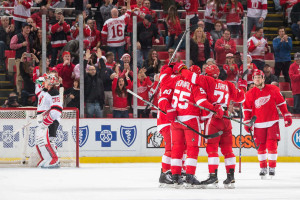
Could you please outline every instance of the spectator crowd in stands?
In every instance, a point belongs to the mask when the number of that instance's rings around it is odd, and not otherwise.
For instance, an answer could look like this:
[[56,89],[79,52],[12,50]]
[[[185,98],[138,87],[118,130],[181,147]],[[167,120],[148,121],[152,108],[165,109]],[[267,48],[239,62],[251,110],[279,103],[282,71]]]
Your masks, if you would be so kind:
[[[252,74],[255,68],[264,71],[267,84],[279,85],[279,78],[282,71],[285,82],[291,83],[294,100],[294,113],[300,113],[300,54],[295,54],[293,64],[291,59],[292,37],[287,36],[285,27],[278,27],[278,34],[273,41],[273,49],[275,61],[275,67],[265,63],[265,55],[272,51],[264,35],[264,22],[268,13],[266,0],[247,0],[247,7],[237,0],[229,0],[225,2],[218,0],[199,1],[195,0],[172,0],[168,1],[158,0],[88,0],[84,1],[72,0],[61,1],[55,0],[7,0],[1,2],[3,7],[14,7],[14,9],[2,9],[0,29],[0,70],[7,72],[5,50],[14,50],[16,67],[16,92],[10,94],[4,105],[26,106],[35,105],[34,85],[36,80],[42,75],[42,15],[47,15],[46,23],[47,37],[46,41],[47,49],[47,72],[52,71],[57,73],[64,88],[64,106],[79,108],[80,102],[80,68],[84,68],[84,96],[86,117],[108,117],[110,112],[116,118],[124,117],[128,118],[132,110],[132,96],[125,91],[133,88],[133,53],[137,53],[137,82],[138,94],[147,100],[153,95],[159,81],[159,72],[163,64],[168,64],[180,41],[183,41],[174,57],[173,62],[184,62],[185,40],[182,36],[186,28],[182,20],[189,17],[191,23],[190,40],[190,58],[187,65],[198,65],[205,75],[205,69],[208,65],[215,64],[220,68],[220,79],[236,83],[242,79],[247,78],[248,88],[253,87]],[[242,56],[237,50],[237,41],[242,38],[243,30],[241,20],[246,15],[248,19],[248,38],[247,70],[244,71]],[[293,40],[299,40],[300,12],[300,1],[290,6],[282,6],[287,10],[288,16],[294,36]],[[84,17],[83,27],[84,66],[79,66],[79,13]],[[137,52],[133,52],[132,46],[133,40],[133,16],[137,16]],[[149,113],[143,111],[147,105],[142,101],[138,100],[138,117],[149,117]],[[167,57],[162,59],[161,51],[155,47],[165,45],[163,51],[169,53]],[[278,3],[274,0],[277,10],[282,9]],[[203,18],[199,14],[198,9],[203,9]],[[41,7],[37,10],[30,9],[34,6]],[[75,10],[66,10],[62,8],[75,8]],[[162,14],[154,10],[163,10]],[[280,1],[281,6],[287,2]],[[151,116],[156,116],[153,110]],[[184,9],[186,12],[177,12]]]

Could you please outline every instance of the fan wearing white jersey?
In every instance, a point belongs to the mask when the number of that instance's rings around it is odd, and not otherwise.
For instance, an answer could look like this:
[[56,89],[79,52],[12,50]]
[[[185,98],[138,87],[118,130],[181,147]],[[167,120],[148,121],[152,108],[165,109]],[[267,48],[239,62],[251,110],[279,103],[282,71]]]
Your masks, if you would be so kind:
[[129,22],[131,13],[130,6],[130,0],[128,0],[127,3],[127,12],[123,15],[119,17],[118,16],[118,11],[115,7],[111,10],[111,14],[112,18],[106,20],[104,24],[102,29],[101,34],[103,38],[107,38],[107,46],[109,47],[109,51],[113,52],[115,56],[118,60],[121,59],[121,58],[124,53],[125,39],[124,34],[125,36],[125,27]]
[[40,93],[38,97],[37,117],[38,123],[38,127],[36,135],[36,144],[37,150],[41,158],[41,160],[37,166],[43,168],[56,168],[60,167],[58,157],[56,151],[50,143],[49,138],[48,128],[55,120],[59,123],[61,116],[62,109],[62,104],[59,93],[57,87],[59,84],[59,80],[55,75],[51,74],[45,80],[43,89]]

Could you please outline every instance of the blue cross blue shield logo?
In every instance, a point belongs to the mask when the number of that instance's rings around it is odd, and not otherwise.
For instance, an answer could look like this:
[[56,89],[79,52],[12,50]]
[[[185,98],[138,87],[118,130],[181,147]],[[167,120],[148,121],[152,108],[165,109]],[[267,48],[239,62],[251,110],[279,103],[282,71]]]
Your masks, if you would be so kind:
[[16,133],[14,133],[13,125],[3,125],[3,131],[0,131],[0,142],[3,142],[3,148],[13,148],[13,146],[14,142],[18,142],[20,139],[20,135],[19,131]]
[[[87,140],[89,136],[89,129],[87,125],[86,126],[80,127],[79,128],[79,147],[80,147],[84,146],[87,141]],[[73,126],[72,129],[72,135],[75,142],[76,142],[76,126]]]
[[133,144],[136,138],[137,134],[137,130],[136,126],[129,127],[121,126],[120,131],[121,138],[125,145],[127,145],[129,147]]
[[30,127],[29,129],[29,133],[28,144],[30,147],[34,147],[35,145],[36,131],[38,127],[39,126],[34,126],[36,127]]
[[113,141],[117,141],[117,132],[111,130],[111,126],[109,125],[101,125],[101,131],[97,131],[95,132],[96,136],[96,141],[101,141],[101,147],[111,147],[111,142]]
[[57,135],[55,141],[55,142],[58,148],[59,147],[63,147],[63,143],[64,141],[68,141],[68,133],[67,131],[63,131],[63,128],[60,124],[57,130]]

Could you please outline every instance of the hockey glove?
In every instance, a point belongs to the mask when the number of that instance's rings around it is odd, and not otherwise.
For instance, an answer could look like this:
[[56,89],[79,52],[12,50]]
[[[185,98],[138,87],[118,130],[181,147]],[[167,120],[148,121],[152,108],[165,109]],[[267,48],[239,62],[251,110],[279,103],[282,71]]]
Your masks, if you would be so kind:
[[223,117],[224,113],[224,111],[221,105],[215,105],[214,108],[215,113],[216,111],[215,117],[221,119]]
[[168,109],[167,112],[167,118],[170,122],[174,122],[177,116],[177,112],[176,109],[172,108],[173,109]]
[[290,113],[288,113],[284,115],[284,119],[285,127],[288,127],[292,125],[292,118]]

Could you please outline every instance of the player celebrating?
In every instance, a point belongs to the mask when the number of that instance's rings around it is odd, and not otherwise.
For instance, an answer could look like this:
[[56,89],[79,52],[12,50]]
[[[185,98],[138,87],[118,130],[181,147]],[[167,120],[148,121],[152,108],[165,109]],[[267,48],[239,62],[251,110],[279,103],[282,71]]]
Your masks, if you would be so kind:
[[[40,93],[38,99],[37,117],[38,123],[38,127],[36,135],[36,147],[41,159],[37,166],[43,168],[56,168],[60,167],[60,165],[56,151],[51,145],[49,139],[48,126],[52,124],[56,119],[58,123],[60,120],[62,109],[62,103],[60,100],[60,96],[57,87],[59,83],[57,76],[51,74],[45,78],[44,87]],[[57,130],[58,124],[56,128]]]
[[220,73],[219,68],[215,65],[211,65],[206,68],[206,75],[208,76],[199,75],[183,68],[173,68],[173,71],[180,72],[188,80],[204,89],[206,93],[206,98],[200,100],[196,103],[203,107],[205,107],[215,112],[215,116],[211,113],[209,118],[205,121],[205,134],[210,135],[223,130],[223,134],[219,137],[207,140],[206,143],[207,145],[206,150],[208,154],[208,158],[209,178],[206,180],[201,182],[201,186],[205,188],[210,185],[217,187],[218,179],[217,174],[219,162],[218,147],[220,147],[221,151],[225,158],[225,163],[227,175],[227,179],[223,183],[225,187],[234,187],[235,180],[234,175],[236,159],[232,149],[232,128],[230,120],[222,117],[224,114],[228,115],[227,109],[231,100],[235,102],[242,102],[245,96],[243,91],[235,88],[234,84],[228,81],[223,81],[218,78]]
[[[244,111],[244,121],[245,123],[249,122],[252,116],[258,116],[254,124],[254,136],[255,142],[259,145],[258,152],[258,158],[260,165],[261,170],[260,175],[262,179],[266,178],[268,163],[269,165],[269,176],[275,176],[275,171],[277,156],[277,152],[278,142],[280,139],[279,122],[279,117],[277,107],[279,108],[284,118],[285,127],[291,126],[292,122],[291,114],[288,112],[287,108],[286,103],[277,86],[266,84],[264,83],[265,79],[264,73],[260,70],[255,70],[253,74],[253,79],[255,87],[250,90],[246,93],[246,99],[243,105]],[[252,129],[250,127],[245,126],[245,130],[248,132]],[[266,149],[269,151],[267,155]]]
[[[196,85],[194,85],[181,76],[177,75],[181,77],[176,83],[173,96],[172,103],[173,108],[168,110],[167,115],[172,121],[171,127],[172,139],[172,157],[171,166],[172,176],[175,186],[180,187],[183,183],[181,178],[182,162],[181,158],[182,158],[186,145],[187,153],[187,157],[185,161],[186,169],[186,188],[200,188],[200,182],[196,179],[195,174],[196,169],[199,150],[198,143],[199,145],[199,135],[175,121],[175,116],[179,120],[183,122],[199,132],[201,131],[200,122],[200,109],[194,107],[187,102],[188,101],[195,103],[200,101],[205,93],[203,89]],[[189,69],[200,74],[201,72],[200,68],[195,65]],[[175,64],[175,69],[178,65],[179,68],[186,67],[183,63]]]
[[[161,133],[163,136],[165,144],[165,152],[162,158],[162,167],[161,174],[159,179],[160,187],[166,187],[173,186],[173,181],[171,175],[171,139],[170,126],[171,124],[166,115],[159,111],[158,110],[157,121],[157,131]],[[161,70],[160,77],[160,91],[158,103],[158,107],[162,110],[166,112],[167,112],[167,110],[172,108],[171,103],[173,95],[174,87],[175,84],[173,84],[176,77],[175,75],[172,75],[172,69],[167,66],[169,65],[164,65]]]

